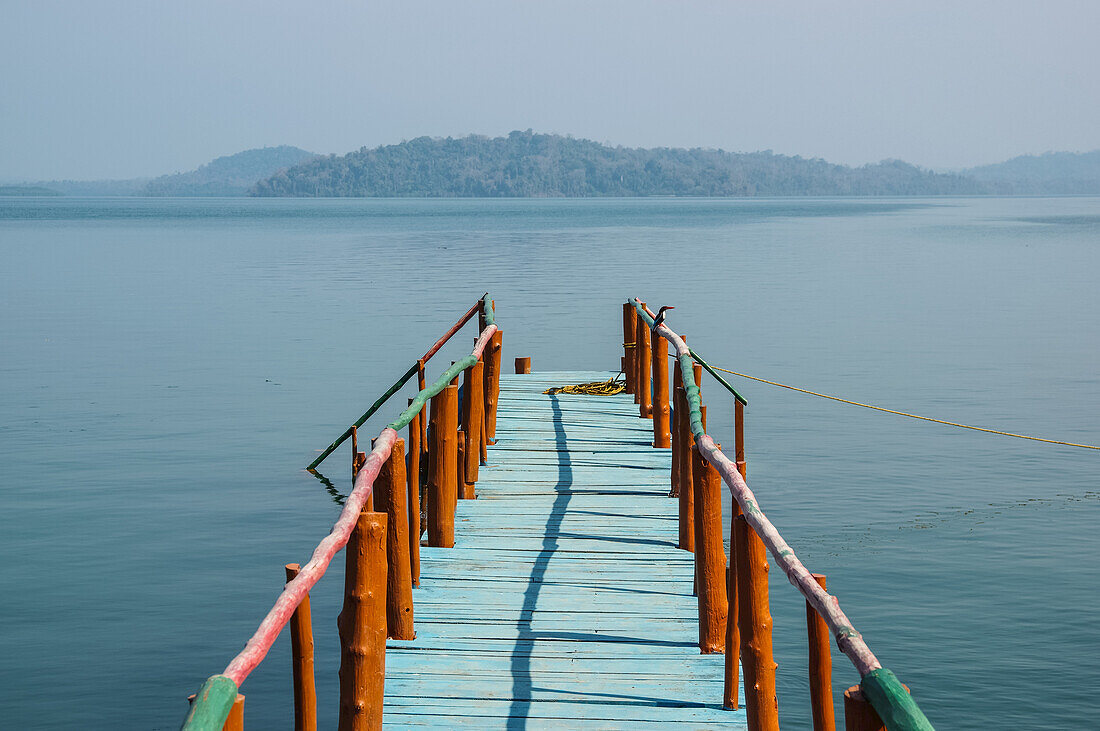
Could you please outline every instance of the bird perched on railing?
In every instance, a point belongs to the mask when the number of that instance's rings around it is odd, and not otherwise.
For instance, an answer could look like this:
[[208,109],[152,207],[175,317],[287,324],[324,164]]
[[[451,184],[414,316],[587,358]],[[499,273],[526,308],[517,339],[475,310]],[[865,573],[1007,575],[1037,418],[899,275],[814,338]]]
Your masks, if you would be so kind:
[[654,321],[651,330],[655,332],[658,327],[662,324],[665,318],[665,311],[676,308],[673,306],[662,306],[654,318]]

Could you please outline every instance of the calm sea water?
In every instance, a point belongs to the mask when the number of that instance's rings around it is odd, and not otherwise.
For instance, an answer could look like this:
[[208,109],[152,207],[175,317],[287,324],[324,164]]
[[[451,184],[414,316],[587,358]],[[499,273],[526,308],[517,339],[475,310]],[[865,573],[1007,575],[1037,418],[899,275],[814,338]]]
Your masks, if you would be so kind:
[[[438,201],[0,199],[0,578],[0,696],[5,728],[177,728],[190,693],[240,649],[282,586],[284,562],[305,560],[340,510],[324,487],[302,469],[485,290],[496,298],[506,354],[532,356],[535,369],[617,367],[623,302],[629,296],[678,306],[669,322],[712,362],[763,377],[939,418],[1093,444],[1100,442],[1100,198],[989,199]],[[827,574],[830,587],[885,664],[895,670],[941,729],[1065,729],[1093,725],[1100,677],[1100,453],[947,428],[847,406],[733,378],[748,398],[749,479],[767,512],[809,567]],[[773,571],[772,594],[783,728],[808,729],[804,608],[795,590]],[[291,728],[287,637],[244,685],[252,728]],[[327,577],[313,594],[322,726],[334,727],[340,576]],[[712,434],[731,443],[730,402],[712,382],[704,385]],[[323,468],[336,489],[348,490],[348,457],[341,450]],[[833,677],[838,692],[859,678],[837,652]],[[456,339],[452,352],[468,351],[471,331]],[[397,406],[367,426],[375,434]]]

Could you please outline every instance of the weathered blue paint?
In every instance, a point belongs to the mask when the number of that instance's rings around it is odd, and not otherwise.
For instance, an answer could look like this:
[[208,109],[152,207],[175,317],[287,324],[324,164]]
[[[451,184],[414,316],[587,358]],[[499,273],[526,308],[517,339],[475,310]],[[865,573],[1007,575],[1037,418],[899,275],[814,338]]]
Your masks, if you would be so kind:
[[641,723],[746,729],[744,711],[722,710],[723,660],[720,655],[700,655],[697,644],[697,604],[692,594],[692,557],[674,547],[677,536],[676,503],[666,497],[670,452],[651,448],[652,430],[641,426],[630,396],[547,396],[540,392],[550,386],[607,379],[613,373],[574,371],[502,377],[496,440],[477,486],[478,500],[459,501],[454,549],[422,548],[422,586],[415,591],[417,639],[387,643],[384,724],[393,727],[572,729],[623,727]]

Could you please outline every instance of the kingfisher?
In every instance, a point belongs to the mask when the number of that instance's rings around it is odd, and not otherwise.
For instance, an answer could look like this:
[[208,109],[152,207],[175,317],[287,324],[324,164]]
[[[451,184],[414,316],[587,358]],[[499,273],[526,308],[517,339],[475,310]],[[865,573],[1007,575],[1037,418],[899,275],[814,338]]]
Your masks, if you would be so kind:
[[655,331],[664,322],[665,316],[665,311],[676,308],[673,306],[662,306],[655,317],[651,330]]

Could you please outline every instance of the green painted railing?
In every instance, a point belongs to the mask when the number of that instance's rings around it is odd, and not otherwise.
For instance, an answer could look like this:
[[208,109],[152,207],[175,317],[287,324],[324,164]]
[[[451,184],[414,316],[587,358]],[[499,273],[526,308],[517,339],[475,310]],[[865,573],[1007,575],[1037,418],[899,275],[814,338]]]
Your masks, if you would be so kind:
[[[221,731],[240,690],[237,682],[226,674],[217,674],[210,677],[202,684],[181,726],[181,731]],[[310,471],[344,441],[406,383],[419,370],[421,363],[426,362],[475,314],[481,313],[482,330],[474,352],[482,352],[495,329],[495,314],[492,301],[487,293],[460,318],[429,350],[426,354],[370,407],[365,414],[310,465]],[[396,430],[407,426],[428,400],[442,391],[460,373],[477,362],[478,357],[472,354],[457,361],[447,369],[430,385],[418,392],[412,403],[397,419],[387,426],[387,430]],[[273,642],[281,627],[273,626],[273,633],[269,639]],[[233,667],[232,662],[225,672],[230,672]],[[383,430],[383,435],[394,433]],[[325,539],[332,540],[332,534]],[[312,581],[319,579],[319,574]],[[298,579],[305,578],[300,574]]]
[[[472,316],[480,311],[486,325],[496,323],[491,301],[487,292],[479,301],[468,310],[451,328],[380,397],[373,403],[371,407],[317,457],[308,465],[307,470],[313,470],[345,441],[375,413],[394,395],[403,388],[412,377],[418,373],[422,364],[428,362],[438,351]],[[409,419],[413,418],[411,413]]]
[[[830,625],[841,648],[853,662],[861,676],[860,689],[890,731],[934,731],[933,726],[892,671],[882,667],[862,638],[839,609],[839,602],[813,582],[796,581],[794,573],[799,573],[798,579],[811,576],[764,514],[736,470],[722,469],[734,465],[721,452],[706,433],[702,421],[700,390],[695,384],[692,361],[697,362],[720,382],[743,405],[748,404],[741,396],[666,325],[662,324],[656,331],[676,349],[676,357],[684,387],[689,409],[690,430],[703,451],[707,447],[706,458],[717,467],[749,520],[777,562],[787,573],[792,582]],[[640,318],[652,329],[655,319],[636,297],[631,302]],[[750,499],[742,503],[741,485]],[[721,459],[711,459],[715,455],[721,455]]]

